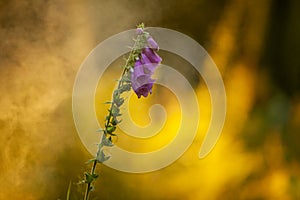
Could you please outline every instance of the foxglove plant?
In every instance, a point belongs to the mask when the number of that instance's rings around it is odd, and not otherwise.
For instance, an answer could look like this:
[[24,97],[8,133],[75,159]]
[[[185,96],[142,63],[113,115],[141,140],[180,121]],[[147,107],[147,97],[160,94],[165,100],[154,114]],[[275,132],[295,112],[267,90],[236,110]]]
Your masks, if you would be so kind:
[[[146,97],[152,93],[152,88],[155,81],[152,77],[155,70],[162,60],[160,56],[156,53],[159,49],[158,45],[155,40],[151,37],[149,33],[144,30],[144,24],[137,25],[135,42],[123,68],[124,70],[116,88],[113,92],[111,102],[105,102],[111,106],[108,110],[108,114],[105,119],[105,125],[103,130],[99,130],[103,133],[98,145],[98,149],[95,158],[91,159],[88,163],[92,163],[91,172],[84,172],[85,178],[82,182],[86,184],[86,188],[84,200],[88,200],[90,192],[94,189],[92,183],[96,180],[98,176],[95,172],[97,164],[104,162],[110,158],[110,156],[106,155],[103,150],[107,147],[113,147],[113,139],[116,135],[115,132],[117,125],[121,122],[120,117],[121,115],[120,108],[124,101],[122,94],[132,89],[139,98],[142,96]],[[69,189],[68,194],[71,193]]]

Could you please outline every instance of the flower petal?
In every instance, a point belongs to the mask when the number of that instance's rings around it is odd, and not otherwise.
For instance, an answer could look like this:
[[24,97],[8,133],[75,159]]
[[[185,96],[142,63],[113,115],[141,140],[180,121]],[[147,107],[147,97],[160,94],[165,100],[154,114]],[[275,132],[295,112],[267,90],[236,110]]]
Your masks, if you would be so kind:
[[140,98],[142,96],[147,97],[149,93],[151,94],[152,92],[153,82],[149,83],[146,83],[148,84],[143,85],[135,90],[136,95],[137,93],[138,98]]
[[160,56],[153,51],[153,49],[147,47],[143,50],[142,54],[144,53],[151,62],[151,63],[155,63],[159,64],[162,60]]
[[150,36],[147,40],[148,44],[149,47],[157,51],[159,50],[159,47],[155,40]]

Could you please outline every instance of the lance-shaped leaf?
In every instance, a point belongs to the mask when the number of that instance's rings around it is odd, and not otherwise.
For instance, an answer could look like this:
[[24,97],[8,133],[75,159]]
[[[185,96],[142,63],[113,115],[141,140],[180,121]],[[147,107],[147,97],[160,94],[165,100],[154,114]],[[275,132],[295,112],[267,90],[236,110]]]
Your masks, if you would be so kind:
[[123,75],[120,81],[122,81],[124,83],[130,83],[131,81],[130,75],[128,74],[124,75]]
[[106,127],[106,133],[110,134],[111,135],[115,135],[113,134],[112,133],[116,130],[116,126],[112,126],[110,125]]
[[120,113],[120,109],[116,106],[114,105],[111,110],[111,113],[114,117],[119,116],[120,116],[119,111]]
[[110,157],[111,156],[106,156],[101,148],[100,151],[97,152],[96,160],[100,163],[102,163],[109,159]]
[[114,117],[111,122],[113,126],[114,125],[115,126],[121,122],[123,120],[118,120],[116,119],[118,118]]
[[113,99],[117,99],[120,98],[120,93],[118,89],[116,89],[115,91],[114,89],[113,95]]
[[131,89],[131,84],[126,84],[122,85],[119,89],[119,92],[122,93],[128,91],[132,90]]
[[103,134],[101,142],[101,145],[105,146],[109,146],[109,147],[113,146],[112,140],[111,142],[109,139],[104,135],[106,134]]
[[119,107],[124,103],[124,98],[117,98],[119,99],[114,99],[114,103]]
[[94,181],[98,176],[97,174],[91,174],[87,172],[83,173],[85,174],[85,178],[84,182],[86,183],[90,183]]
[[96,160],[94,158],[89,160],[85,163],[88,164],[92,163]]

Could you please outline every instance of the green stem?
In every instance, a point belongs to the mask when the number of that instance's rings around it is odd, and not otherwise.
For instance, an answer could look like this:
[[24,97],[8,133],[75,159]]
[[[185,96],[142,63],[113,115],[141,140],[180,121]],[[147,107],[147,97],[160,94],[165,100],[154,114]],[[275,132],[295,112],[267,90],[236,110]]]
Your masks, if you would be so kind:
[[[84,200],[88,200],[90,191],[91,191],[91,182],[89,182],[88,184],[87,182],[86,192],[85,193]],[[94,174],[95,172],[96,167],[97,163],[97,162],[96,158],[93,163],[92,169],[91,170],[91,174]]]
[[[127,73],[129,69],[129,65],[133,58],[134,59],[136,58],[132,55],[138,54],[137,43],[138,45],[139,40],[141,40],[140,36],[138,36],[131,51],[127,60],[120,80],[118,84],[117,91],[123,84],[122,77]],[[107,134],[107,128],[111,122],[113,116],[111,110],[115,104],[113,100],[111,104],[109,111],[110,110],[108,117],[106,120],[104,134]],[[84,200],[88,200],[89,199],[89,195],[92,188],[91,185],[92,182],[88,182],[86,188],[85,193]],[[94,159],[92,168],[90,173],[91,175],[95,174],[96,166],[98,162],[97,159]],[[101,149],[100,150],[100,146],[97,151],[97,155]]]
[[[123,75],[128,71],[128,65],[131,59],[135,59],[131,57],[134,56],[132,55],[136,53],[136,48],[137,44],[140,39],[141,36],[138,36],[131,51],[127,60],[126,61],[124,69],[122,73],[121,78],[120,80],[122,80]],[[106,122],[105,126],[106,128],[109,124],[112,116],[112,111],[111,113],[110,111],[109,116]],[[122,81],[119,81],[117,89],[121,89],[119,88],[121,87],[123,83]],[[115,104],[113,100],[110,108],[110,110],[111,110]]]

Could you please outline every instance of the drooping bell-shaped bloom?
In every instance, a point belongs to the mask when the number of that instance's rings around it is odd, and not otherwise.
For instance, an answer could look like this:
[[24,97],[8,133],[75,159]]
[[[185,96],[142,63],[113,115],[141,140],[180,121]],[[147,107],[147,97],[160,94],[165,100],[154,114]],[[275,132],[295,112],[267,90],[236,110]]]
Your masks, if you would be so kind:
[[146,55],[146,56],[150,61],[152,63],[158,65],[162,60],[160,56],[159,57],[157,53],[153,51],[153,49],[147,47],[143,49],[142,54]]
[[149,38],[148,36],[147,43],[148,41],[148,46],[153,49],[157,51],[159,50],[159,47],[155,40],[150,36]]
[[149,36],[147,46],[142,50],[138,60],[136,61],[134,66],[133,71],[131,74],[131,81],[132,87],[139,99],[142,96],[147,97],[150,92],[151,95],[152,91],[152,88],[155,81],[155,80],[150,77],[153,75],[156,68],[160,63],[162,61],[161,57],[153,50],[158,50],[158,46],[156,42],[152,39],[153,40],[150,40],[152,44],[149,43]]
[[140,61],[142,60],[137,60],[134,67],[134,70],[131,75],[131,84],[133,89],[139,98],[142,96],[147,97],[149,92],[151,94],[154,81],[151,77],[153,73],[151,70],[152,70],[152,63],[148,64],[144,64]]

